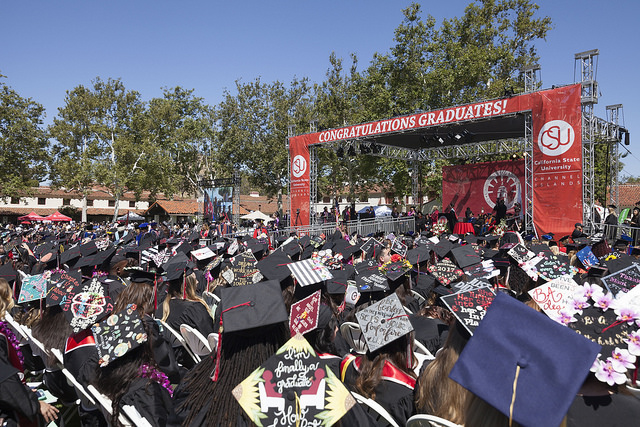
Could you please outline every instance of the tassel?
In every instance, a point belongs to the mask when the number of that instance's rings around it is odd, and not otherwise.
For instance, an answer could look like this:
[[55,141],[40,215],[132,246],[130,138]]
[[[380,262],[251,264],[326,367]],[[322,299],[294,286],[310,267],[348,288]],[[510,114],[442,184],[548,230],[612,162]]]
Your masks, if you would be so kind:
[[158,304],[157,303],[157,280],[154,276],[154,311],[158,310],[157,309]]
[[186,268],[183,272],[183,300],[186,300]]

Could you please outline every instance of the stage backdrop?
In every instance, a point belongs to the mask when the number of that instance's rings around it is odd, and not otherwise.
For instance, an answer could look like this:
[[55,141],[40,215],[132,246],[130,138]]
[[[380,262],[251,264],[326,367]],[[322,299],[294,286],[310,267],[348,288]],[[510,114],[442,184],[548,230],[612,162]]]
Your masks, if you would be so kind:
[[483,119],[522,112],[531,111],[533,122],[533,212],[534,226],[538,235],[553,232],[560,235],[571,234],[574,222],[582,222],[582,147],[580,98],[581,94],[581,84],[574,84],[568,86],[510,97],[449,108],[296,136],[289,138],[291,195],[290,199],[292,220],[298,218],[297,225],[308,225],[310,217],[309,145],[361,138],[367,138],[454,123],[463,123],[468,120]]
[[525,182],[524,159],[514,161],[502,161],[443,167],[442,174],[443,178],[442,201],[445,208],[452,202],[458,217],[463,217],[467,207],[471,209],[475,216],[492,211],[499,197],[504,199],[508,209],[512,209],[515,202],[522,204],[522,196]]
[[204,218],[210,221],[220,220],[225,217],[232,218],[233,187],[220,187],[218,188],[208,188],[204,189]]

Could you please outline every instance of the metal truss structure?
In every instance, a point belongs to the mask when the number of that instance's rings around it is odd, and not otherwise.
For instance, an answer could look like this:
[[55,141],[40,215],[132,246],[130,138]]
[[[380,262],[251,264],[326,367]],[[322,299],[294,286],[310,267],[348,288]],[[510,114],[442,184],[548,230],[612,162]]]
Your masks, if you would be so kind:
[[[472,163],[489,156],[512,154],[524,155],[525,165],[525,180],[522,211],[524,216],[524,227],[527,232],[533,232],[533,144],[534,138],[531,112],[524,112],[524,119],[524,137],[516,138],[426,147],[415,149],[383,144],[368,138],[358,138],[309,146],[310,154],[310,172],[311,224],[315,224],[315,207],[318,196],[318,147],[335,151],[341,157],[366,155],[406,161],[410,167],[412,182],[412,196],[414,201],[418,201],[421,195],[420,180],[422,163],[431,163],[438,159],[464,159]],[[575,54],[575,67],[580,70],[582,118],[583,186],[583,223],[589,227],[593,225],[593,209],[595,194],[595,145],[602,143],[611,144],[609,157],[610,179],[608,183],[610,190],[610,203],[618,204],[618,178],[619,166],[618,145],[625,130],[618,123],[622,110],[622,104],[607,106],[607,120],[596,117],[593,112],[594,106],[598,101],[598,84],[596,80],[598,49]],[[536,64],[522,70],[526,94],[540,89],[540,66]],[[317,122],[311,122],[310,131],[317,132]],[[289,128],[289,137],[295,136],[295,128]]]

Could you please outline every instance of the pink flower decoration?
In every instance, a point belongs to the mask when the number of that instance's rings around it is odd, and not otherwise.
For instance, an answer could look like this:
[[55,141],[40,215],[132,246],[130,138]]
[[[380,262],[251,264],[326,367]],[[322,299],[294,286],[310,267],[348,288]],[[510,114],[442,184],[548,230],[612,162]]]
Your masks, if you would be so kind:
[[620,321],[627,322],[630,326],[634,321],[640,317],[634,309],[630,307],[625,307],[623,308],[617,308],[613,311],[618,315],[617,320]]
[[583,285],[583,294],[587,299],[590,298],[594,299],[594,300],[599,296],[603,294],[603,290],[602,289],[599,285],[595,284],[588,284],[588,283]]
[[607,310],[613,301],[613,297],[611,293],[606,293],[608,294],[602,294],[595,296],[594,294],[593,299],[595,303],[595,306],[605,311]]
[[616,371],[613,366],[611,358],[608,358],[606,362],[601,362],[595,373],[596,378],[601,382],[605,382],[611,386],[615,384],[624,384],[626,381],[626,375],[622,373]]
[[640,331],[633,331],[628,335],[628,339],[622,340],[628,344],[628,349],[629,353],[636,356],[640,356]]
[[634,369],[635,367],[636,356],[631,354],[627,349],[621,349],[616,347],[611,356],[608,360],[611,360],[613,368],[618,372],[624,373],[628,369]]
[[574,295],[573,304],[573,308],[580,314],[582,314],[582,310],[589,307],[591,305],[586,301],[589,301],[587,297],[581,294],[576,294],[578,295]]
[[590,372],[596,372],[599,368],[602,363],[600,359],[601,354],[599,353],[595,359],[590,369]]
[[555,320],[559,323],[561,323],[566,326],[570,323],[575,322],[578,320],[573,317],[572,313],[569,313],[564,310],[561,310],[559,314]]

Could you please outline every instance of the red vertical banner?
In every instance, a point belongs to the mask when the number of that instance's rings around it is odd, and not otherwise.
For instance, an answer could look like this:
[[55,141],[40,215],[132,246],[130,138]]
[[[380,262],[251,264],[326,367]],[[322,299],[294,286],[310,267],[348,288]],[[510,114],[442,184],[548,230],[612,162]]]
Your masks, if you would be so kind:
[[552,232],[561,236],[571,233],[576,222],[581,222],[583,213],[582,195],[583,183],[582,167],[581,102],[581,84],[569,86],[535,93],[532,105],[533,133],[533,213],[534,225],[539,235]]
[[310,157],[309,150],[305,135],[289,139],[290,167],[290,201],[291,205],[290,220],[290,226],[296,226],[309,225],[310,215]]

